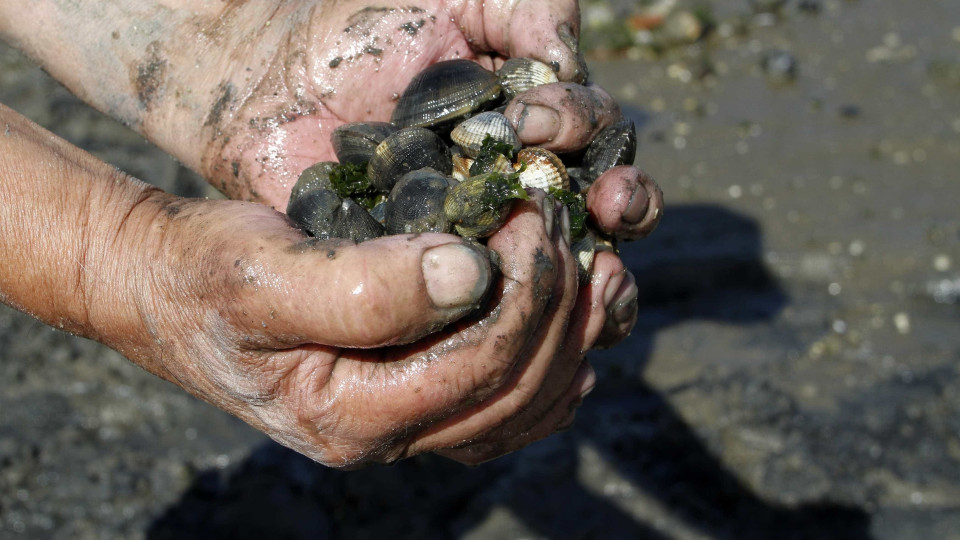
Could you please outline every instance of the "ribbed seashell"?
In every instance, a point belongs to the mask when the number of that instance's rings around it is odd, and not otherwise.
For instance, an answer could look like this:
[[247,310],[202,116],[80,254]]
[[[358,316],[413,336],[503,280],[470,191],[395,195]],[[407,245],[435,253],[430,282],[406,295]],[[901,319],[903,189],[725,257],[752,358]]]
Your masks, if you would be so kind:
[[530,58],[511,58],[505,62],[497,72],[505,98],[509,100],[521,93],[541,85],[559,82],[556,72],[549,65]]
[[632,164],[635,158],[636,150],[636,131],[632,120],[624,118],[601,131],[588,147],[582,161],[582,180],[581,187],[588,187],[604,172],[616,166]]
[[522,165],[526,166],[519,174],[519,181],[525,187],[530,187],[548,191],[552,188],[569,190],[570,184],[566,170],[560,158],[550,151],[537,147],[523,148],[518,154],[515,166],[519,171]]
[[333,189],[329,176],[332,169],[338,164],[334,162],[319,162],[306,169],[302,172],[292,190],[288,204],[288,211],[295,200],[301,198],[305,193],[319,189]]
[[377,147],[369,162],[367,173],[373,186],[383,192],[389,192],[400,177],[409,172],[426,167],[433,168],[446,176],[452,172],[451,154],[449,149],[440,137],[433,132],[424,128],[415,127],[402,129],[383,140]]
[[510,212],[514,199],[497,196],[500,191],[496,186],[496,181],[505,179],[502,174],[490,173],[472,177],[450,188],[444,204],[444,212],[460,236],[471,238],[478,238],[491,235],[503,225]]
[[340,205],[331,232],[331,238],[343,238],[352,240],[358,243],[384,235],[384,227],[371,216],[367,210],[350,198],[346,198]]
[[480,109],[488,103],[500,97],[500,83],[497,75],[468,60],[460,60],[439,62],[422,71],[413,78],[400,97],[391,118],[392,123],[402,127],[419,126],[434,126],[466,115]]
[[446,177],[433,169],[426,168],[408,173],[399,179],[392,190],[388,199],[385,214],[385,226],[388,234],[405,234],[430,232],[445,233],[450,231],[451,224],[444,211],[444,205],[451,183]]
[[483,142],[488,135],[495,141],[508,144],[513,148],[513,153],[521,149],[521,142],[510,122],[503,114],[489,111],[475,115],[463,121],[452,130],[450,137],[461,149],[467,156],[475,158],[481,149]]
[[452,177],[461,182],[470,177],[470,169],[474,162],[474,159],[466,156],[457,154],[452,156]]
[[370,160],[378,145],[390,135],[399,130],[399,127],[387,122],[357,122],[342,125],[336,128],[331,135],[331,141],[338,160],[342,163],[364,164]]
[[596,237],[591,231],[587,230],[584,237],[579,240],[574,242],[570,247],[571,252],[577,262],[578,278],[581,284],[585,284],[590,280],[596,251]]

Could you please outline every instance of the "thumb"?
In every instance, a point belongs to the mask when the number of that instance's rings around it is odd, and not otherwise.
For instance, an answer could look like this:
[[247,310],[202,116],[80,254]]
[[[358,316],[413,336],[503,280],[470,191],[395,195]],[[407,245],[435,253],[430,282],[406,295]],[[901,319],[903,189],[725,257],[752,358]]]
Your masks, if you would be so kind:
[[[415,236],[391,236],[356,244],[339,241],[306,241],[289,248],[279,248],[270,258],[280,268],[274,267],[275,275],[284,275],[283,286],[262,289],[246,311],[267,316],[272,333],[289,337],[293,341],[347,347],[374,347],[411,342],[438,330],[475,309],[484,297],[492,279],[492,270],[488,256],[484,249],[450,235],[424,234]],[[262,297],[263,293],[275,295],[269,299]]]
[[578,40],[580,24],[580,14],[577,0],[515,0],[506,2],[455,2],[460,9],[454,9],[454,16],[467,35],[473,42],[494,50],[506,56],[533,58],[552,66],[561,81],[583,83],[587,78],[586,64],[579,50]]

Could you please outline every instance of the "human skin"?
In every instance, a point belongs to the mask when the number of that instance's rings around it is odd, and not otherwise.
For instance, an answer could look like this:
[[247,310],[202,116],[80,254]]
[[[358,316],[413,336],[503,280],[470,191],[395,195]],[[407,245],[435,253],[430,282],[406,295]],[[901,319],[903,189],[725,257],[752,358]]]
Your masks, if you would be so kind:
[[[208,7],[166,2],[40,0],[28,10],[0,4],[0,35],[37,59],[79,96],[143,133],[234,198],[260,202],[182,200],[135,181],[48,134],[7,109],[1,109],[0,176],[19,205],[0,204],[1,285],[2,300],[60,328],[104,342],[143,367],[251,423],[280,442],[330,466],[349,466],[434,451],[470,464],[494,458],[569,425],[579,401],[595,382],[583,356],[595,343],[613,344],[627,334],[636,317],[636,284],[615,255],[600,252],[590,282],[579,289],[560,210],[538,195],[517,205],[507,225],[487,242],[499,256],[502,275],[492,271],[483,255],[448,234],[384,238],[358,245],[310,242],[279,213],[300,170],[331,155],[328,132],[344,121],[385,119],[407,81],[429,63],[459,55],[493,68],[504,55],[531,56],[553,63],[565,81],[583,76],[568,36],[576,33],[576,4],[533,0],[512,3],[430,2],[371,10],[360,2],[236,2]],[[612,99],[599,88],[560,84],[522,94],[507,108],[523,139],[558,151],[579,148],[620,113]],[[603,176],[594,187],[605,196],[587,200],[596,226],[624,238],[646,235],[657,223],[663,201],[654,183],[632,167],[620,167]],[[479,305],[480,311],[449,325]]]

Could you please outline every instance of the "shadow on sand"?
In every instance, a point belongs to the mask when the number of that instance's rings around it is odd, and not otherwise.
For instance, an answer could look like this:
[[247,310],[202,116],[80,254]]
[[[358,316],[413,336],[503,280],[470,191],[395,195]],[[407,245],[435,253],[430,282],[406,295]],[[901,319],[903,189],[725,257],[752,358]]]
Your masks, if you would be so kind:
[[[598,366],[600,377],[596,390],[581,408],[575,428],[515,454],[472,469],[428,455],[394,465],[344,473],[327,469],[273,443],[262,444],[246,461],[227,471],[203,471],[182,499],[153,524],[147,536],[152,540],[228,538],[236,539],[381,538],[426,539],[459,538],[483,522],[489,538],[535,536],[558,540],[572,538],[634,539],[667,539],[656,524],[635,516],[585,484],[584,448],[588,448],[616,476],[662,508],[687,529],[712,538],[869,540],[869,516],[861,509],[824,503],[788,508],[762,500],[723,466],[663,397],[640,377],[619,375]],[[640,317],[632,338],[618,349],[631,373],[642,373],[658,330],[692,319],[707,319],[730,324],[750,324],[771,320],[789,300],[761,262],[761,234],[755,221],[714,205],[669,206],[657,234],[624,252],[624,259],[641,284]],[[505,510],[524,526],[498,525],[491,522]]]

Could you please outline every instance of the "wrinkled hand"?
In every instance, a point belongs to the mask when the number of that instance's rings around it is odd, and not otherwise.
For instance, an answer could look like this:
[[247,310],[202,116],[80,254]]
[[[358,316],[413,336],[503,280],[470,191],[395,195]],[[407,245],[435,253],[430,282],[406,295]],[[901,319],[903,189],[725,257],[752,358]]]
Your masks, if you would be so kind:
[[[360,244],[306,239],[277,213],[264,206],[241,202],[184,200],[156,192],[126,221],[123,245],[137,246],[117,265],[124,283],[135,284],[130,299],[136,308],[133,326],[144,325],[140,331],[112,332],[124,339],[110,344],[153,371],[252,424],[280,442],[330,466],[350,466],[369,461],[391,461],[421,452],[438,451],[466,463],[480,462],[513,450],[571,424],[578,401],[595,384],[592,369],[580,361],[605,324],[604,296],[621,285],[622,270],[614,256],[598,262],[605,280],[595,280],[577,294],[577,276],[554,202],[538,194],[517,204],[507,225],[488,241],[500,256],[500,272],[493,270],[483,250],[451,235],[394,236]],[[441,327],[481,304],[480,312],[417,341],[424,331]]]
[[[592,278],[579,290],[560,208],[542,204],[542,193],[516,206],[512,218],[487,244],[499,257],[502,273],[495,272],[480,253],[450,234],[387,237],[357,245],[311,242],[269,207],[238,202],[182,201],[158,193],[136,209],[140,226],[125,227],[133,234],[129,283],[141,284],[133,296],[146,338],[114,341],[110,344],[150,369],[265,431],[273,438],[325,464],[346,466],[433,451],[472,464],[513,450],[569,425],[581,396],[593,386],[595,376],[583,357],[588,349],[622,340],[635,323],[637,288],[633,278],[613,252],[598,253]],[[374,5],[367,1],[285,3],[264,14],[264,3],[231,3],[213,18],[186,19],[176,39],[151,41],[145,57],[129,67],[136,83],[132,123],[233,198],[261,202],[281,211],[300,172],[317,161],[335,159],[329,140],[333,129],[344,122],[388,119],[396,98],[413,76],[434,61],[468,57],[493,70],[507,56],[529,56],[554,65],[563,82],[518,95],[506,110],[523,141],[560,152],[580,149],[621,115],[618,106],[602,88],[578,85],[586,73],[576,51],[579,14],[575,1],[531,0],[485,2],[428,0],[415,4],[390,0]],[[597,179],[586,200],[595,226],[613,236],[632,239],[649,233],[659,221],[663,199],[656,184],[633,167],[617,167]],[[462,318],[482,302],[482,312]]]

